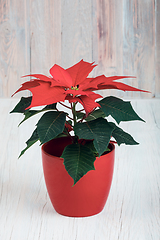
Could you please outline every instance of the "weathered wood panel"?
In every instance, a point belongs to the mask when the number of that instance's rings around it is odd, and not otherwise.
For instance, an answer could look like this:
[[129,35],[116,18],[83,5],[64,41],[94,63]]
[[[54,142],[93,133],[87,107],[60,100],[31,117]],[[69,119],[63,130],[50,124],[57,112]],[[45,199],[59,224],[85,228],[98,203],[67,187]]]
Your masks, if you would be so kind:
[[[129,1],[125,0],[123,8],[124,14],[124,19],[123,34],[124,32],[123,41],[123,57],[124,55],[123,61],[124,65],[123,66],[123,71],[125,75],[131,74],[137,76],[137,81],[133,80],[131,83],[133,86],[148,90],[153,91],[154,87],[155,77],[155,7],[154,0],[150,1],[140,0],[131,0]],[[147,94],[143,93],[132,93],[131,95],[135,97],[147,97]]]
[[30,31],[31,53],[31,60],[30,58],[31,66],[31,73],[38,73],[49,74],[49,69],[54,63],[61,64],[61,1],[57,1],[47,0],[46,1],[40,0],[30,1]]
[[27,1],[9,0],[0,1],[0,97],[6,97],[10,96],[17,88],[22,81],[20,77],[25,73],[30,71],[30,57],[29,38],[28,25],[29,27],[28,14],[28,8]]
[[135,93],[125,93],[111,90],[103,91],[106,94],[114,94],[125,97],[160,97],[160,72],[159,68],[160,62],[160,39],[159,14],[160,10],[159,1],[149,0],[123,0],[91,0],[87,1],[83,0],[68,1],[62,0],[58,1],[54,0],[35,0],[18,2],[18,0],[0,0],[0,97],[9,97],[19,86],[23,80],[19,76],[30,73],[40,73],[47,74],[50,67],[55,63],[60,64],[64,67],[68,67],[81,59],[89,61],[95,61],[98,65],[93,74],[120,75],[124,74],[137,76],[137,80],[125,80],[125,82],[133,86],[149,90],[153,94]]
[[[152,96],[154,91],[155,77],[155,8],[154,1],[127,0],[121,1],[112,1],[98,0],[98,33],[99,61],[100,65],[98,69],[100,72],[104,72],[108,75],[118,74],[117,75],[123,74],[126,75],[136,76],[138,80],[126,80],[125,82],[133,86],[152,91]],[[121,93],[116,93],[119,95],[125,96],[144,97],[148,97],[147,94],[141,93],[129,93],[125,94]],[[113,93],[113,91],[105,91],[105,94]]]
[[[123,1],[121,0],[118,1],[114,0],[98,0],[97,3],[97,16],[98,38],[97,42],[98,52],[98,66],[96,71],[96,75],[103,74],[107,76],[114,75],[119,74],[117,75],[122,75],[123,73]],[[108,90],[106,91],[102,91],[103,96],[104,95],[113,93],[118,94],[117,91],[112,90]]]
[[156,81],[155,82],[155,97],[160,97],[160,1],[158,0],[156,0],[156,48],[155,57],[156,61],[155,68],[156,66],[155,77]]
[[122,53],[123,49],[122,47],[123,39],[122,33],[123,27],[123,8],[122,1],[118,1],[118,2],[115,0],[111,1],[99,0],[97,6],[97,12],[98,34],[98,62],[99,64],[97,73],[98,72],[104,73],[107,75],[114,74],[118,73],[116,72],[118,71],[120,75],[122,73],[123,65]]
[[83,59],[88,61],[92,61],[92,48],[93,50],[92,41],[92,31],[93,33],[92,24],[92,1],[90,0],[77,0],[71,1],[73,0],[65,1],[67,0],[62,0],[62,55],[62,64],[64,67],[68,67],[73,64],[77,62],[83,58]]

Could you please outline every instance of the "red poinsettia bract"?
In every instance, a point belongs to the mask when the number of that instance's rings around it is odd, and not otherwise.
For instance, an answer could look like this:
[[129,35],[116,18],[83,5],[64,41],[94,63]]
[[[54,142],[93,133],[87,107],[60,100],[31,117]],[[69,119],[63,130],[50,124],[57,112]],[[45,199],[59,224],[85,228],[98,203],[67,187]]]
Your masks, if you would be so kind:
[[135,88],[119,82],[114,81],[125,78],[132,78],[129,76],[115,76],[107,77],[103,75],[93,78],[88,77],[89,74],[93,69],[96,65],[93,63],[89,63],[82,60],[68,69],[64,69],[56,64],[50,69],[50,78],[42,74],[34,74],[23,76],[25,77],[30,76],[34,78],[30,81],[23,83],[21,88],[18,89],[13,95],[20,91],[24,90],[28,90],[32,92],[32,101],[30,105],[27,109],[33,107],[51,104],[67,100],[71,103],[78,102],[82,104],[87,115],[95,109],[95,108],[100,106],[95,100],[102,97],[102,96],[93,92],[93,91],[97,90],[106,89],[117,89],[125,91],[141,91],[145,92],[145,91]]

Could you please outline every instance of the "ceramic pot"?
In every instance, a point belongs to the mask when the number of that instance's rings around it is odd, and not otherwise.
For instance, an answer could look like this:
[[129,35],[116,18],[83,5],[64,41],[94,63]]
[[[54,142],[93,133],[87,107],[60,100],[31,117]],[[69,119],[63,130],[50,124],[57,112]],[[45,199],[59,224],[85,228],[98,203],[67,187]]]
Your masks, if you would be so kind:
[[110,143],[111,151],[108,153],[96,158],[94,165],[95,165],[95,170],[91,170],[85,175],[73,186],[73,179],[69,175],[65,169],[62,158],[60,158],[64,148],[68,145],[72,143],[71,139],[67,137],[62,138],[54,139],[46,143],[42,147],[42,156],[44,176],[48,193],[53,206],[59,214],[71,217],[84,217],[91,216],[97,214],[102,211],[105,205],[109,192],[111,185],[113,173],[114,164],[115,148],[114,144]]

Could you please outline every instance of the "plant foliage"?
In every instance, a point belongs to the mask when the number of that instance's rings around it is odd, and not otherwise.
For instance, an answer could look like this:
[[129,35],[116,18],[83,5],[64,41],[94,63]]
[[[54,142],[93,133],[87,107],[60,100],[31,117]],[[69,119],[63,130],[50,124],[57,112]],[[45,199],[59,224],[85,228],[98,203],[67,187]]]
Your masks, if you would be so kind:
[[[65,148],[61,156],[64,160],[65,167],[68,173],[73,179],[75,184],[89,171],[94,169],[94,162],[97,156],[101,156],[106,151],[111,151],[108,147],[111,137],[115,139],[118,145],[122,144],[131,145],[136,145],[138,144],[129,133],[126,132],[114,123],[107,120],[107,116],[111,116],[118,124],[123,121],[131,121],[135,120],[144,121],[141,117],[139,117],[132,107],[131,103],[116,97],[110,96],[104,98],[100,95],[94,92],[95,90],[110,89],[116,89],[126,91],[138,91],[147,92],[116,81],[117,80],[127,78],[131,78],[131,76],[115,76],[107,77],[103,75],[93,78],[88,77],[89,73],[97,66],[93,63],[89,63],[82,60],[68,69],[64,69],[56,64],[50,69],[50,76],[49,77],[42,74],[32,74],[23,77],[33,77],[33,79],[22,84],[22,85],[13,95],[19,91],[28,90],[32,93],[32,97],[22,97],[21,99],[15,107],[10,113],[22,113],[24,118],[19,125],[31,117],[39,113],[43,113],[39,120],[33,133],[26,143],[27,147],[21,152],[20,156],[22,156],[26,150],[39,140],[41,145],[55,138],[58,138],[64,136],[71,136],[71,131],[75,135],[73,142]],[[57,107],[57,103],[61,104],[66,107],[66,109],[70,108],[72,115],[70,115],[66,112],[59,111]],[[44,107],[39,110],[35,110],[30,108],[42,106]],[[77,103],[81,104],[82,108],[81,110],[77,110]],[[66,106],[65,100],[69,102],[70,107]]]

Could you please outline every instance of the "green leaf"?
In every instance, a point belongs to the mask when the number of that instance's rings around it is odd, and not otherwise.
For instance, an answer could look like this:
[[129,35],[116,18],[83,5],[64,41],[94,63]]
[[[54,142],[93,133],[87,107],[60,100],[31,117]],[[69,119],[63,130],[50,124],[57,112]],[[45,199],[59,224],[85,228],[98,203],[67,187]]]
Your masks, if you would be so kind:
[[77,121],[78,119],[82,119],[85,114],[82,112],[76,112]]
[[18,126],[19,126],[25,121],[31,117],[35,115],[40,112],[42,111],[34,110],[26,110],[24,113],[25,117],[24,118],[19,124]]
[[74,182],[74,186],[88,171],[96,169],[94,167],[94,162],[96,158],[93,153],[89,148],[84,146],[80,144],[72,144],[70,145],[69,145],[65,148],[61,157],[62,158],[64,158],[64,164],[67,171],[69,175],[73,178]]
[[56,110],[56,107],[57,103],[53,103],[55,104],[46,105],[41,111],[52,110]]
[[89,148],[92,152],[97,154],[98,153],[94,146],[92,139],[91,141],[85,143],[85,146]]
[[106,117],[110,115],[115,119],[118,124],[122,121],[126,121],[137,120],[145,121],[139,117],[133,109],[130,102],[126,102],[121,99],[115,97],[109,96],[111,97],[107,97],[98,102],[101,106],[102,111],[105,113]]
[[139,143],[134,140],[132,136],[124,131],[120,128],[118,127],[113,123],[109,123],[110,125],[114,127],[114,129],[112,133],[112,135],[115,139],[116,140],[118,145],[122,144],[123,143],[127,145],[138,145]]
[[30,147],[36,142],[40,139],[39,138],[37,131],[37,127],[32,134],[32,136],[28,139],[27,143],[26,141],[27,147],[23,150],[22,150],[18,158],[19,158],[24,154],[26,150]]
[[[100,109],[98,109],[94,111],[90,114],[89,115],[87,118],[84,119],[87,121],[91,121],[96,119],[102,117],[104,118],[105,116],[104,112]],[[77,118],[78,119],[76,120],[81,119],[83,118],[85,114],[81,112],[77,112],[76,114]]]
[[67,135],[66,134],[62,132],[62,133],[56,136],[55,139],[58,138],[67,137]]
[[78,135],[80,139],[90,139],[90,140],[94,139],[93,144],[94,142],[94,147],[95,147],[99,154],[99,157],[104,152],[109,143],[112,133],[113,129],[114,129],[106,120],[102,118],[98,118],[98,119],[91,121],[83,123],[77,123],[74,127],[74,128],[76,135]]
[[40,119],[37,124],[37,129],[40,140],[42,144],[51,140],[52,139],[53,139],[61,133],[63,132],[65,124],[66,118],[66,114],[62,112],[50,111],[48,112],[46,112]]
[[104,112],[100,109],[98,109],[94,111],[90,114],[89,115],[86,119],[85,117],[85,120],[88,121],[94,120],[98,118],[103,117],[104,119],[105,115]]
[[19,124],[18,126],[19,126],[25,121],[31,117],[35,115],[44,111],[51,110],[55,110],[56,108],[56,103],[54,104],[48,105],[43,108],[44,109],[38,110],[26,110],[24,113],[25,117],[24,118]]
[[15,107],[10,113],[24,113],[26,108],[29,107],[30,103],[31,105],[32,97],[25,97],[27,98],[24,97],[23,96],[19,102]]
[[70,120],[66,121],[72,126],[72,121]]
[[[87,147],[93,152],[95,157],[98,157],[99,155],[97,151],[94,146],[93,141],[90,141],[85,143],[85,147]],[[109,151],[111,150],[107,147],[109,146],[107,146],[104,152]]]

